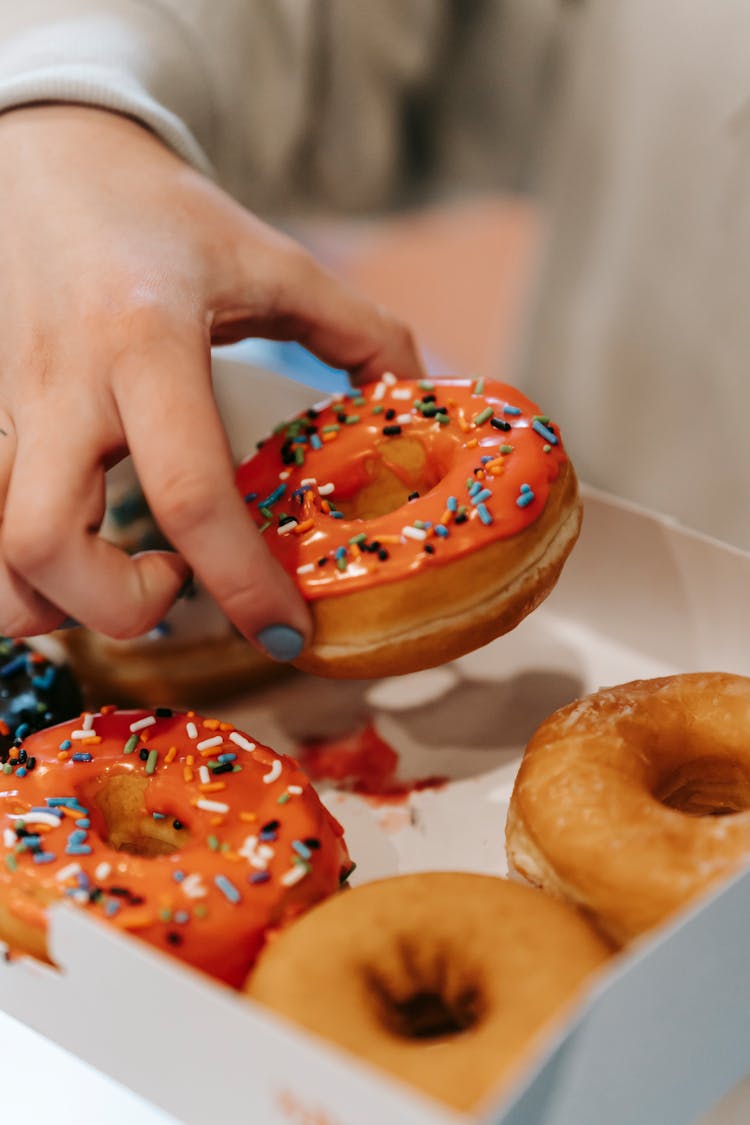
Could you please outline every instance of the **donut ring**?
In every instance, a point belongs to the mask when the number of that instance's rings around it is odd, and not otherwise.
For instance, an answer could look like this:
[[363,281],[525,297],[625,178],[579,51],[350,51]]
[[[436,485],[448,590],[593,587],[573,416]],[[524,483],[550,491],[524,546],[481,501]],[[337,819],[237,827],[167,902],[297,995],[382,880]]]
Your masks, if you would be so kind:
[[538,728],[525,751],[512,796],[506,825],[509,865],[531,883],[581,906],[615,942],[624,943],[664,920],[685,903],[736,871],[750,854],[750,679],[734,675],[700,673],[637,681],[601,691],[559,710]]
[[296,763],[255,742],[229,724],[163,709],[127,711],[103,710],[34,734],[5,754],[0,781],[0,824],[3,858],[0,864],[0,938],[11,950],[51,961],[47,943],[47,908],[60,898],[80,904],[99,917],[237,988],[242,984],[268,933],[334,890],[351,867],[340,826],[326,810]]
[[576,478],[555,426],[521,393],[499,382],[450,379],[415,383],[384,375],[382,380],[322,405],[284,425],[238,468],[237,483],[272,553],[296,580],[314,615],[314,641],[294,663],[305,671],[340,677],[365,677],[410,672],[448,661],[511,629],[549,593],[579,532],[581,514]]
[[395,877],[359,886],[313,909],[266,948],[247,984],[248,995],[290,1019],[458,1109],[469,1110],[522,1064],[542,1028],[573,1000],[587,978],[606,961],[611,952],[594,930],[570,907],[531,889],[499,878],[461,873],[433,873]]

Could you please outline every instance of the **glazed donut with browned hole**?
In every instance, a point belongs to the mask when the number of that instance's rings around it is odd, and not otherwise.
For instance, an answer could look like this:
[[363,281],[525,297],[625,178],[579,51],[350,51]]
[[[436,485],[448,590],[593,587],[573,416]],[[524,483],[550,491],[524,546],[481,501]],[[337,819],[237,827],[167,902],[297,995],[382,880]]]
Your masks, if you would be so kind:
[[540,726],[526,749],[512,795],[507,823],[507,848],[510,867],[530,882],[583,908],[612,939],[622,944],[669,917],[674,911],[741,868],[750,852],[750,678],[720,673],[696,673],[639,681],[605,689],[561,709]]
[[360,886],[317,906],[267,946],[246,986],[250,996],[295,1022],[458,1109],[470,1110],[521,1066],[544,1029],[578,997],[585,982],[607,961],[611,950],[574,909],[535,890],[496,877],[459,873],[431,873],[397,877]]
[[341,677],[365,677],[405,673],[447,662],[511,629],[549,594],[578,535],[581,516],[576,477],[555,424],[519,391],[496,381],[447,379],[409,383],[384,374],[382,380],[309,411],[281,427],[238,470],[237,483],[271,552],[294,578],[312,610],[315,639],[295,663],[306,672]]

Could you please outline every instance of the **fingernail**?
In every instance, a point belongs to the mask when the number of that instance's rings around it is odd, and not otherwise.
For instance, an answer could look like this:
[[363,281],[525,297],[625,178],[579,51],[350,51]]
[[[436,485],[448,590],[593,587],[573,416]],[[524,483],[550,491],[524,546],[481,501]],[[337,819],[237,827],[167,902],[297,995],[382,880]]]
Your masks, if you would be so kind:
[[303,635],[297,630],[287,625],[277,624],[268,626],[256,634],[255,641],[272,659],[282,662],[294,660],[301,652],[305,643]]
[[57,628],[60,630],[67,630],[80,627],[80,622],[75,619],[71,617],[67,617]]

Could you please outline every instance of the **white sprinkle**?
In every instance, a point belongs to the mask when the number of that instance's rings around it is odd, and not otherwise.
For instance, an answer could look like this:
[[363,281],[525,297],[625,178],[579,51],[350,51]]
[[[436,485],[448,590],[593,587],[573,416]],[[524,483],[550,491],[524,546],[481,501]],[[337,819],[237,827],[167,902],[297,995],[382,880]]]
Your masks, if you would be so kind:
[[205,765],[201,765],[199,768],[199,776],[201,783],[206,784],[210,783],[210,775],[208,767]]
[[135,733],[150,726],[155,724],[156,720],[155,716],[147,716],[131,723],[129,729],[131,733]]
[[106,862],[102,862],[95,868],[95,878],[100,881],[107,879],[111,873],[112,868],[110,864]]
[[92,736],[93,732],[91,729],[78,729],[70,732],[69,737],[74,740],[79,740],[93,737]]
[[257,853],[260,858],[266,861],[270,860],[275,855],[275,849],[263,842],[257,849]]
[[84,713],[82,720],[82,729],[87,730],[91,730],[93,726],[94,720],[96,716],[94,713]]
[[408,388],[402,388],[394,388],[391,392],[391,398],[395,400],[409,400],[412,396],[412,391]]
[[413,420],[413,416],[410,414],[401,414],[397,416],[396,421],[398,424],[403,425],[410,424]]
[[300,575],[303,574],[312,572],[316,569],[315,564],[310,563],[297,567],[296,573]]
[[76,890],[71,896],[74,902],[83,905],[89,904],[89,895],[88,891],[82,889],[80,890]]
[[192,873],[182,880],[179,885],[184,894],[190,898],[200,898],[206,896],[207,890],[198,873]]
[[217,736],[212,736],[197,743],[196,748],[200,751],[206,750],[215,747],[220,746],[224,740],[222,735],[215,735]]
[[302,794],[303,790],[302,786],[296,785],[289,785],[288,790],[289,794],[294,795],[298,795]]
[[258,841],[257,835],[249,835],[238,850],[238,854],[250,861],[254,856]]
[[229,740],[244,750],[250,752],[254,751],[256,748],[256,744],[246,738],[239,731],[232,731],[228,736]]
[[196,807],[205,811],[219,813],[227,813],[229,810],[229,804],[207,800],[200,800],[196,802]]
[[75,862],[66,866],[57,872],[55,876],[56,880],[61,881],[65,881],[70,878],[75,877],[82,869],[80,863]]
[[186,731],[189,738],[194,739],[198,738],[198,732],[196,724],[192,721],[188,721],[186,725]]
[[372,401],[379,401],[383,399],[386,391],[386,384],[381,381],[375,385],[372,395]]
[[427,536],[427,531],[409,525],[402,527],[402,536],[416,540],[424,540]]
[[331,494],[335,491],[335,486],[333,482],[329,482],[319,486],[318,491],[320,496],[326,496]]
[[305,867],[301,865],[295,865],[284,873],[280,878],[281,884],[285,886],[292,886],[299,882],[307,875],[307,871]]
[[393,385],[397,382],[397,378],[393,373],[389,372],[385,372],[381,377],[381,381],[385,384],[389,386]]
[[291,474],[291,470],[284,470],[279,473],[279,480],[285,481],[289,478]]
[[317,478],[313,477],[309,477],[303,479],[300,483],[300,487],[307,488],[313,486],[317,484]]
[[3,835],[4,841],[6,848],[13,848],[17,842],[17,838],[14,832],[10,829],[6,828]]
[[288,534],[292,531],[297,527],[297,520],[290,520],[277,528],[277,535],[284,535]]
[[30,812],[25,814],[7,814],[10,819],[23,821],[25,825],[40,824],[58,828],[61,819],[51,813],[39,812]]
[[264,774],[262,779],[265,784],[270,784],[277,780],[281,774],[282,770],[282,763],[280,759],[276,759],[271,766],[270,770],[265,774]]

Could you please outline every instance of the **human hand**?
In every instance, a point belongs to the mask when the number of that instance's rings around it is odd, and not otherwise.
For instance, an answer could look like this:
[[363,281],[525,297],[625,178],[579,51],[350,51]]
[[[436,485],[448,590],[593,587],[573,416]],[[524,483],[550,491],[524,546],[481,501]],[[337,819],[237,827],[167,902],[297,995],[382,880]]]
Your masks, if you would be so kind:
[[[189,168],[144,128],[124,117],[88,107],[47,105],[17,109],[0,116],[0,243],[3,266],[0,279],[0,633],[21,636],[50,631],[67,616],[111,637],[132,637],[148,631],[165,613],[192,570],[243,634],[282,658],[293,658],[310,636],[310,616],[293,582],[268,553],[236,489],[228,445],[212,395],[209,346],[253,335],[298,341],[361,383],[392,369],[405,377],[421,377],[422,369],[412,338],[403,325],[330,278],[300,246],[258,220],[203,176]],[[151,551],[129,557],[97,535],[104,512],[104,471],[129,451],[156,522],[178,553]]]

